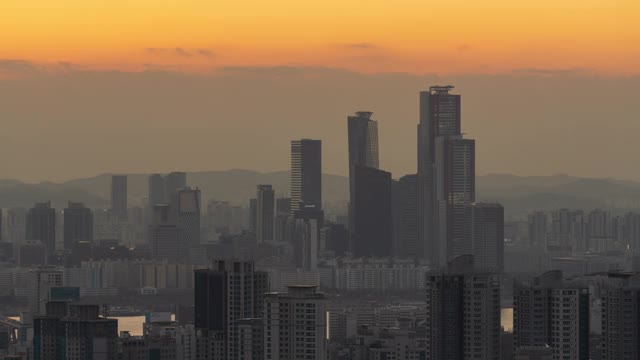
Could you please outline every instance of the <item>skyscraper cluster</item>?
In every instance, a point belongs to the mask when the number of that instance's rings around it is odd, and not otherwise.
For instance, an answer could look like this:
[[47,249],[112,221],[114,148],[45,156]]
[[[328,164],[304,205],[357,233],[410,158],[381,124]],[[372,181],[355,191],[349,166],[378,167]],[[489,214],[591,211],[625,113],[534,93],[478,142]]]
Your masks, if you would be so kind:
[[390,173],[379,169],[378,125],[370,112],[362,111],[348,117],[349,181],[350,193],[349,216],[350,250],[354,256],[399,256],[415,258],[426,261],[436,268],[443,266],[450,260],[461,255],[472,254],[476,256],[478,266],[492,271],[501,272],[503,268],[503,208],[498,204],[477,204],[475,186],[475,140],[464,138],[461,126],[461,96],[451,93],[453,86],[434,86],[420,93],[420,117],[418,127],[418,159],[417,174],[406,175],[394,182]]

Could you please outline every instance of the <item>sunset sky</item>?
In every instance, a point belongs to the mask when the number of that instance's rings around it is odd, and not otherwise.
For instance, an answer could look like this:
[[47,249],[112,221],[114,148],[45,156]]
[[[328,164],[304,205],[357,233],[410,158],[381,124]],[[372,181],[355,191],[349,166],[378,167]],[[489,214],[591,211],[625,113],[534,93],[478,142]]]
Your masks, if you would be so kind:
[[521,69],[562,70],[579,70],[607,74],[637,74],[640,70],[640,0],[539,0],[535,1],[489,0],[480,1],[462,0],[437,1],[425,0],[316,1],[212,0],[1,0],[0,5],[0,58],[24,60],[54,67],[61,63],[94,69],[142,70],[155,67],[193,71],[207,71],[224,66],[272,66],[276,65],[337,67],[362,72],[455,73],[506,73]]
[[0,167],[0,177],[32,181],[59,181],[107,172],[124,173],[213,170],[240,168],[264,171],[284,170],[290,167],[289,141],[305,137],[323,140],[323,172],[335,174],[347,174],[346,117],[358,110],[373,111],[380,128],[381,167],[398,177],[416,171],[416,126],[418,122],[418,92],[436,84],[452,84],[463,98],[462,117],[464,135],[477,140],[477,171],[481,174],[500,172],[527,175],[563,174],[640,180],[636,147],[640,124],[640,0],[407,0],[241,1],[212,0],[0,0],[0,153],[12,155]]

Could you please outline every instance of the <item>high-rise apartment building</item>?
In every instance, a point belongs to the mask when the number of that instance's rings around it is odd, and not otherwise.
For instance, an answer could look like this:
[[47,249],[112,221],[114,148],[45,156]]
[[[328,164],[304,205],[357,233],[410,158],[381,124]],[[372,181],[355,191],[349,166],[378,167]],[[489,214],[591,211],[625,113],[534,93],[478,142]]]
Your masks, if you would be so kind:
[[640,214],[632,212],[625,214],[624,218],[625,224],[625,236],[624,234],[625,241],[629,246],[630,250],[635,253],[640,253]]
[[93,242],[93,232],[94,230],[93,215],[92,211],[81,203],[69,202],[63,213],[64,222],[63,226],[64,232],[63,236],[64,240],[64,250],[72,250],[76,242],[81,241]]
[[126,221],[128,213],[127,212],[127,199],[128,195],[127,182],[127,175],[113,175],[111,181],[111,210],[114,216],[120,221]]
[[257,185],[256,210],[256,238],[259,243],[266,241],[272,241],[274,236],[274,221],[275,199],[275,193],[271,185]]
[[26,218],[26,240],[38,240],[46,246],[48,256],[52,255],[56,249],[56,213],[55,209],[51,207],[51,202],[44,203],[36,203],[33,208],[28,210]]
[[553,359],[582,360],[589,360],[589,316],[590,304],[588,288],[579,281],[567,281],[563,280],[561,271],[550,271],[536,278],[529,284],[516,283],[514,289],[514,349],[546,346],[550,346],[553,350]]
[[392,205],[392,180],[391,173],[366,166],[356,166],[354,173],[354,201],[351,207],[355,232],[352,232],[353,252],[356,257],[373,256],[384,257],[393,256],[394,242]]
[[500,314],[500,276],[496,274],[476,271],[474,267],[474,260],[472,255],[462,255],[451,260],[443,270],[438,271],[427,274],[426,286],[427,300],[426,327],[427,331],[426,348],[427,359],[432,360],[446,359],[451,360],[476,359],[495,360],[500,359],[500,337],[501,333]]
[[219,260],[214,261],[210,269],[195,270],[194,290],[195,300],[195,326],[201,335],[198,341],[206,345],[198,347],[199,354],[198,358],[214,360],[222,359],[237,360],[242,352],[239,328],[241,319],[263,318],[264,294],[269,292],[268,273],[256,271],[252,262]]
[[249,201],[249,230],[256,232],[257,230],[257,199],[252,197]]
[[349,229],[352,239],[357,230],[355,222],[356,212],[355,206],[356,202],[356,193],[355,189],[356,185],[356,172],[358,167],[365,167],[378,169],[379,165],[378,134],[378,127],[377,122],[371,119],[372,112],[361,111],[352,116],[348,116],[348,141],[349,163],[349,178],[350,192],[349,215]]
[[610,273],[609,278],[602,290],[602,360],[625,360],[640,359],[640,274],[622,273]]
[[295,140],[291,142],[291,211],[294,212],[300,209],[301,204],[314,205],[320,208],[322,207],[322,151],[321,140],[302,139],[300,140]]
[[327,360],[327,342],[326,338],[327,330],[326,297],[321,293],[317,292],[316,286],[290,286],[287,293],[271,293],[266,296],[264,307],[264,313],[265,359],[294,360],[304,359],[313,360]]
[[29,309],[34,316],[39,315],[44,315],[45,313],[47,303],[50,299],[50,292],[52,288],[63,286],[63,272],[55,267],[47,266],[42,266],[30,270],[28,276],[28,280],[29,296],[28,294]]
[[99,305],[86,305],[68,304],[64,302],[49,302],[47,306],[46,316],[35,316],[34,321],[34,336],[33,340],[34,348],[33,359],[93,359],[114,360],[118,359],[118,320],[99,317]]
[[529,245],[533,247],[546,248],[548,229],[548,218],[546,213],[542,211],[538,211],[528,216],[529,238]]
[[471,252],[474,256],[474,260],[476,269],[497,273],[502,273],[504,269],[504,209],[500,204],[488,203],[474,203],[467,207],[468,214],[467,225],[470,229],[468,233],[471,245]]

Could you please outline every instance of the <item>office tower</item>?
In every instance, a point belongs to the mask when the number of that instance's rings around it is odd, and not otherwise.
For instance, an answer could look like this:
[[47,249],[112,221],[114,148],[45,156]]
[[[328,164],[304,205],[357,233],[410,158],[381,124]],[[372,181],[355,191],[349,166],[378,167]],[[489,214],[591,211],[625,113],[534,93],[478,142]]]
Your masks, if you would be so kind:
[[515,283],[514,290],[514,347],[517,351],[519,348],[538,347],[548,345],[553,349],[553,359],[584,360],[589,359],[589,313],[590,305],[588,288],[578,281],[567,281],[563,280],[561,271],[550,271],[534,279],[532,284]]
[[114,360],[118,359],[118,320],[99,317],[99,305],[90,305],[68,304],[64,302],[49,302],[47,306],[46,316],[38,316],[34,318],[33,359],[91,359]]
[[148,179],[148,205],[150,209],[153,209],[153,206],[160,204],[168,204],[168,199],[165,198],[165,182],[164,177],[160,174],[151,174]]
[[259,244],[260,243],[273,240],[274,230],[274,218],[275,194],[271,185],[258,185],[257,188],[256,213],[256,238]]
[[292,215],[291,208],[292,201],[291,198],[277,198],[276,201],[275,229],[275,235],[274,239],[279,242],[287,241],[287,225],[289,221],[290,216]]
[[474,259],[472,255],[462,255],[451,260],[444,269],[427,274],[426,284],[427,302],[426,322],[427,336],[426,340],[427,358],[432,360],[441,359],[455,360],[472,359],[500,359],[500,338],[501,332],[500,315],[500,276],[496,274],[477,271],[474,267]]
[[625,360],[640,359],[640,274],[620,273],[610,273],[607,283],[603,286],[602,293],[602,360]]
[[81,203],[69,202],[67,208],[63,211],[64,225],[64,250],[71,250],[74,248],[74,244],[79,241],[87,241],[91,243],[93,242],[93,213]]
[[114,216],[120,221],[127,221],[127,198],[128,194],[127,185],[127,175],[113,175],[111,181],[111,210]]
[[195,270],[194,290],[195,300],[195,327],[202,335],[206,344],[206,350],[200,349],[201,357],[213,360],[222,359],[238,359],[242,350],[240,346],[239,321],[243,319],[261,318],[263,313],[264,295],[269,290],[268,276],[266,272],[255,271],[254,264],[249,262],[220,260],[214,261],[211,268]]
[[39,240],[46,246],[47,256],[52,256],[56,249],[55,245],[56,225],[56,214],[55,209],[51,207],[51,202],[44,203],[36,203],[33,208],[29,209],[26,218],[26,240]]
[[529,245],[533,247],[546,248],[547,238],[547,214],[542,211],[538,211],[528,216],[529,236]]
[[185,172],[171,172],[165,176],[165,193],[169,198],[174,194],[175,194],[177,190],[187,187],[187,177]]
[[355,218],[356,214],[355,205],[355,197],[356,167],[367,167],[377,169],[379,165],[378,134],[378,129],[377,122],[371,119],[373,112],[367,112],[361,111],[355,113],[355,116],[348,116],[348,140],[349,162],[349,179],[350,191],[349,214],[349,229],[352,242],[356,231]]
[[418,186],[416,174],[402,176],[394,187],[394,229],[396,234],[395,255],[400,257],[409,258],[414,258],[418,256],[418,220],[417,207],[418,203],[417,186]]
[[624,236],[626,244],[628,244],[630,250],[634,253],[640,253],[640,214],[630,212],[625,215],[625,234]]
[[178,202],[177,205],[177,224],[180,231],[181,241],[180,241],[183,246],[190,247],[198,246],[201,242],[201,238],[200,234],[201,230],[201,193],[199,189],[193,189],[189,187],[177,189]]
[[504,269],[504,209],[500,204],[484,203],[475,203],[468,206],[468,212],[469,216],[467,224],[470,228],[469,235],[476,269],[497,273],[502,273]]
[[28,286],[29,292],[28,296],[29,308],[32,315],[36,315],[45,314],[45,307],[50,298],[50,292],[51,288],[63,286],[63,272],[54,267],[42,266],[29,271],[28,276]]
[[320,232],[324,222],[324,212],[314,204],[301,204],[301,209],[294,212],[294,219],[293,244],[296,264],[298,268],[310,271],[316,271],[318,260]]
[[322,206],[322,149],[320,140],[303,139],[291,141],[291,211],[294,212],[300,209],[300,204],[313,204],[321,208]]
[[265,359],[293,360],[304,359],[327,360],[327,342],[326,338],[327,330],[326,298],[323,293],[317,292],[316,286],[290,286],[287,293],[271,293],[266,296],[264,308]]
[[429,90],[420,92],[420,117],[418,127],[418,206],[418,252],[421,258],[428,259],[436,266],[442,266],[438,255],[443,251],[436,248],[439,237],[435,221],[437,206],[435,197],[437,185],[436,180],[436,139],[440,136],[461,136],[460,96],[448,93],[454,86],[431,86]]
[[471,253],[471,246],[465,238],[463,229],[465,224],[465,207],[475,201],[475,141],[463,138],[461,131],[461,96],[450,93],[454,86],[432,86],[428,91],[420,92],[420,121],[418,127],[418,243],[419,247],[418,252],[422,258],[429,259],[434,267],[443,266],[450,259],[457,256]]
[[249,229],[254,232],[258,231],[257,230],[257,200],[256,198],[252,198],[249,202]]
[[189,247],[183,241],[182,232],[172,217],[169,205],[158,204],[154,206],[154,211],[152,223],[149,227],[149,235],[154,259],[160,259],[179,262],[185,261],[189,253]]
[[392,201],[392,184],[391,173],[367,166],[356,166],[354,173],[354,201],[351,207],[355,229],[353,233],[353,252],[356,257],[373,256],[384,257],[393,256],[393,241],[394,237],[393,228]]
[[25,268],[42,265],[46,265],[48,260],[46,247],[41,241],[37,240],[26,240],[17,246],[17,266]]
[[587,250],[594,252],[602,252],[610,250],[613,250],[612,225],[610,212],[599,209],[595,209],[587,215]]
[[325,246],[325,250],[331,251],[337,256],[344,256],[345,253],[349,251],[349,232],[344,224],[330,224],[323,227],[322,231],[324,232]]

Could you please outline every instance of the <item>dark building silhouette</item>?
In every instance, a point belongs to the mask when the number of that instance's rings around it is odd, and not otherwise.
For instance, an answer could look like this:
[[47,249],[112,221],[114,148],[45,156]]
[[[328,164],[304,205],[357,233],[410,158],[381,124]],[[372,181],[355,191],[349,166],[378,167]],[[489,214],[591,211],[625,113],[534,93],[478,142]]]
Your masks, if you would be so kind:
[[354,249],[356,237],[357,229],[356,219],[357,215],[356,202],[356,172],[358,167],[367,167],[378,170],[379,164],[378,133],[377,122],[371,119],[373,112],[362,111],[356,112],[354,116],[348,116],[347,120],[348,128],[349,176],[349,188],[350,192],[349,215],[350,249]]
[[51,202],[47,202],[45,203],[36,203],[33,208],[28,210],[26,218],[26,240],[38,240],[46,246],[46,251],[48,257],[55,252],[56,220],[56,214],[55,209],[51,207]]
[[93,215],[92,211],[81,203],[69,202],[68,207],[64,209],[63,216],[64,220],[63,228],[64,250],[73,250],[76,242],[81,241],[93,242]]
[[113,175],[111,181],[111,209],[112,213],[118,220],[122,221],[126,221],[128,216],[127,211],[127,198],[128,194],[127,183],[127,176],[123,175]]
[[159,204],[154,206],[154,211],[152,224],[149,227],[150,245],[151,243],[153,257],[157,259],[175,261],[186,261],[189,254],[189,247],[183,241],[181,231],[171,213],[170,205]]
[[347,251],[349,251],[349,232],[347,228],[344,224],[332,224],[324,227],[323,232],[324,230],[325,246],[326,250],[333,251],[336,256],[344,256]]
[[288,240],[287,235],[287,228],[291,215],[291,198],[277,198],[276,201],[275,229],[274,240],[281,242]]
[[504,269],[504,209],[500,204],[484,203],[475,203],[467,207],[468,215],[467,226],[469,227],[468,234],[470,238],[469,242],[472,244],[472,254],[474,255],[475,265],[477,269],[498,273],[502,273]]
[[527,284],[516,282],[514,286],[514,305],[513,322],[514,346],[515,350],[545,346],[550,346],[553,350],[553,359],[568,359],[585,360],[589,359],[590,323],[590,307],[589,290],[586,284],[578,280],[564,280],[561,271],[548,271]]
[[33,359],[95,359],[114,360],[118,359],[118,320],[99,317],[99,305],[85,305],[71,304],[61,301],[46,303],[46,316],[34,316]]
[[202,333],[198,342],[206,342],[206,346],[199,347],[199,351],[198,358],[213,358],[238,359],[241,351],[240,344],[239,322],[243,319],[252,318],[261,318],[263,313],[264,296],[269,290],[268,273],[256,271],[252,262],[221,260],[214,261],[210,269],[195,270],[194,286],[195,306],[195,327]]
[[199,245],[201,241],[201,193],[199,189],[194,189],[187,187],[177,190],[178,198],[178,213],[177,224],[180,229],[180,233],[182,237],[181,243],[187,246],[191,247]]
[[312,204],[320,208],[322,207],[322,144],[320,140],[303,139],[299,140],[295,140],[291,142],[291,211],[294,212],[300,209],[300,204]]
[[408,258],[414,258],[418,256],[418,222],[417,205],[418,201],[417,192],[417,175],[413,174],[404,176],[394,183],[394,230],[396,235],[395,252],[396,256]]
[[274,229],[275,193],[271,185],[258,185],[257,188],[256,211],[256,238],[259,243],[266,241],[272,241],[274,236]]
[[420,117],[418,127],[418,212],[419,220],[418,237],[419,253],[422,258],[431,260],[435,265],[440,261],[438,255],[441,250],[437,249],[438,235],[436,227],[436,212],[437,208],[436,193],[436,138],[443,135],[460,135],[461,118],[460,113],[460,95],[448,94],[453,86],[433,86],[427,91],[420,92]]
[[37,240],[27,240],[18,246],[17,251],[18,249],[17,263],[18,267],[22,267],[26,268],[41,265],[45,265],[48,263],[47,248],[41,241]]
[[165,184],[164,177],[160,174],[151,174],[148,179],[148,204],[150,209],[152,209],[154,205],[161,204],[168,204],[168,199],[165,198]]
[[465,255],[452,259],[443,270],[428,273],[426,277],[427,308],[426,319],[427,339],[426,337],[427,359],[443,359],[454,360],[475,359],[496,360],[500,359],[501,314],[500,301],[500,275],[477,271],[474,267],[473,255]]
[[257,228],[257,200],[256,198],[252,198],[249,202],[249,229],[254,232],[256,232]]
[[392,182],[391,173],[366,166],[357,166],[355,170],[355,195],[352,207],[354,216],[355,233],[352,232],[354,239],[354,246],[353,251],[355,256],[393,256],[393,238],[394,240],[392,209]]

